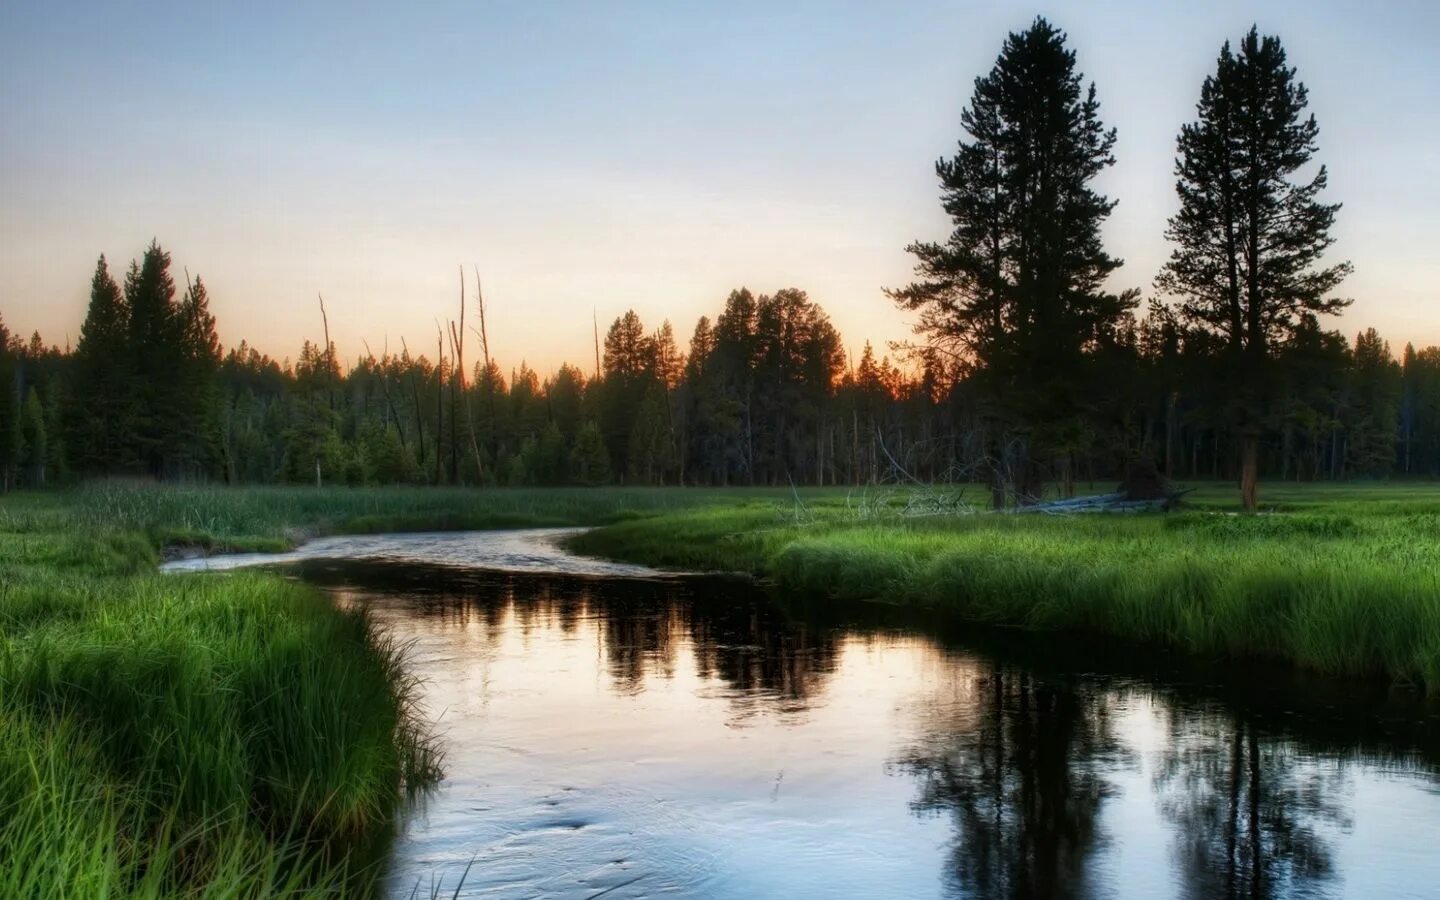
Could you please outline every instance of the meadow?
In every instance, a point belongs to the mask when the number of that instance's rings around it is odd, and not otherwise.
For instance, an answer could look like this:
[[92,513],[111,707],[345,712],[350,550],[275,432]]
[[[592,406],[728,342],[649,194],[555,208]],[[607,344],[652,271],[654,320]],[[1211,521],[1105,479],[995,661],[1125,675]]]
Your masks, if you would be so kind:
[[1213,656],[1269,657],[1331,674],[1380,678],[1431,690],[1440,685],[1440,484],[1276,485],[1265,490],[1266,515],[1240,516],[1233,485],[1200,485],[1179,513],[1101,515],[911,515],[905,492],[837,489],[406,489],[212,488],[105,483],[0,500],[0,896],[201,896],[328,895],[364,884],[409,795],[438,779],[443,760],[413,705],[416,687],[397,648],[372,631],[362,613],[337,609],[318,590],[266,573],[165,577],[154,570],[166,547],[202,551],[281,549],[317,534],[570,525],[601,526],[572,540],[579,552],[685,569],[745,572],[797,595],[939,607],[985,624],[1072,634],[1078,642],[1121,637]]
[[784,592],[814,596],[939,607],[984,624],[1074,634],[1079,641],[1115,637],[1172,647],[1197,655],[1273,658],[1332,675],[1381,678],[1430,690],[1440,687],[1440,485],[1393,483],[1346,485],[1277,485],[1266,489],[1263,515],[1239,515],[1234,485],[1203,484],[1188,495],[1184,511],[1159,514],[909,516],[897,495],[888,506],[857,504],[857,491],[768,505],[753,501],[619,523],[578,536],[572,546],[581,552],[671,567],[744,572],[771,580]]

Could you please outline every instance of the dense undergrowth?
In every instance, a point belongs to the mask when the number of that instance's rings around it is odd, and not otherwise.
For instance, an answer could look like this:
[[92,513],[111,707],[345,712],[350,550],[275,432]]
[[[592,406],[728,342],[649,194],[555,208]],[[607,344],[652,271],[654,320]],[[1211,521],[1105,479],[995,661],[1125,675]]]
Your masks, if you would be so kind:
[[1433,485],[1287,486],[1269,492],[1272,515],[1233,515],[1233,487],[1210,486],[1194,493],[1190,511],[1161,515],[988,515],[918,518],[855,515],[854,494],[778,507],[757,502],[623,522],[579,536],[572,545],[583,552],[672,567],[748,572],[772,579],[781,589],[801,594],[944,607],[980,623],[1153,642],[1199,654],[1277,658],[1330,674],[1384,677],[1433,690],[1440,686],[1440,490]]

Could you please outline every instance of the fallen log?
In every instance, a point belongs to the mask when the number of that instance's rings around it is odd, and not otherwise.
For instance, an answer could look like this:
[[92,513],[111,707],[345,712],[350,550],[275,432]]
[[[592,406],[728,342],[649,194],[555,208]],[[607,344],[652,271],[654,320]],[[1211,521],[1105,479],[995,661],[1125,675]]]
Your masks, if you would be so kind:
[[1108,493],[1045,502],[1014,508],[1013,513],[1039,513],[1055,515],[1085,513],[1136,512],[1149,511],[1167,511],[1176,507],[1191,489],[1176,491],[1169,491],[1159,496],[1144,498],[1135,498],[1127,491],[1122,490]]

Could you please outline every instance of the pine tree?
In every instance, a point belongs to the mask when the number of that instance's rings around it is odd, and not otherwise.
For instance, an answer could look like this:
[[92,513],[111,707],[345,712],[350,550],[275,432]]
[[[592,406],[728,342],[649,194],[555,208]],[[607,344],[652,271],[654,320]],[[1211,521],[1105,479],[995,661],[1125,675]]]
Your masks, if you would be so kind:
[[645,485],[662,485],[674,464],[674,450],[664,389],[657,379],[648,388],[636,414],[628,442],[628,473],[633,483]]
[[601,402],[599,419],[612,460],[612,467],[623,471],[629,456],[628,443],[640,405],[654,376],[653,366],[654,354],[653,345],[638,315],[631,309],[612,323],[604,342],[603,381],[600,387]]
[[176,285],[169,271],[171,257],[153,240],[139,263],[132,263],[125,282],[125,296],[129,311],[128,327],[131,393],[133,400],[134,421],[130,428],[136,457],[144,470],[155,477],[166,476],[171,448],[179,435],[175,423],[175,407],[181,400],[180,373],[183,366],[183,321],[178,314],[175,301]]
[[592,419],[582,426],[570,455],[570,466],[571,478],[575,483],[588,486],[594,486],[604,484],[610,480],[609,454],[599,427]]
[[714,346],[708,367],[710,375],[715,381],[719,399],[715,412],[721,417],[717,453],[721,484],[729,484],[734,480],[753,482],[755,475],[755,367],[758,356],[757,320],[759,304],[753,293],[744,287],[731,292],[714,326]]
[[35,386],[30,386],[21,411],[21,466],[25,482],[32,488],[44,487],[46,466],[49,454],[45,422],[44,408]]
[[109,273],[106,258],[102,255],[97,262],[91,285],[90,300],[73,363],[67,428],[72,459],[76,467],[84,474],[104,474],[124,470],[131,462],[128,451],[131,447],[134,412],[129,344],[129,307],[118,285]]
[[21,421],[21,404],[19,400],[19,369],[17,355],[12,348],[10,333],[0,317],[0,494],[16,486],[23,448]]
[[1407,475],[1412,471],[1414,441],[1416,429],[1419,371],[1418,359],[1414,344],[1407,342],[1403,352],[1401,364],[1401,391],[1399,415],[1399,438],[1401,453],[1399,461],[1400,470]]
[[1385,476],[1391,472],[1396,462],[1396,446],[1399,429],[1401,382],[1401,367],[1392,357],[1389,346],[1372,327],[1357,336],[1352,352],[1353,366],[1350,376],[1350,406],[1354,413],[1347,425],[1347,466],[1350,473],[1369,476]]
[[1116,204],[1094,190],[1092,181],[1114,162],[1115,131],[1103,128],[1094,84],[1085,91],[1064,34],[1040,17],[1026,31],[1009,35],[991,73],[976,80],[972,100],[960,119],[969,139],[961,139],[956,156],[937,162],[943,205],[955,228],[945,243],[916,242],[907,249],[917,258],[917,282],[887,293],[903,309],[919,313],[916,330],[928,355],[962,363],[985,401],[988,418],[1022,439],[1023,451],[1016,467],[1017,493],[1024,499],[1038,492],[1037,457],[1069,453],[1086,399],[1087,349],[1135,304],[1136,293],[1106,294],[1102,284],[1122,263],[1104,251],[1099,229]]
[[179,369],[176,376],[168,453],[182,470],[191,475],[208,474],[216,470],[220,454],[220,432],[218,417],[217,375],[220,362],[220,346],[214,317],[209,310],[208,293],[200,277],[196,276],[190,284],[176,312],[177,320]]
[[1241,449],[1241,497],[1245,509],[1257,507],[1260,436],[1268,421],[1279,375],[1272,362],[1279,348],[1309,316],[1338,313],[1350,302],[1329,296],[1351,271],[1350,263],[1321,264],[1334,239],[1330,233],[1341,205],[1318,200],[1329,179],[1323,165],[1306,181],[1301,174],[1317,150],[1318,126],[1313,116],[1304,116],[1308,98],[1277,37],[1260,35],[1253,27],[1234,53],[1228,41],[1221,50],[1215,73],[1203,82],[1196,121],[1183,127],[1177,142],[1176,177],[1181,210],[1169,221],[1167,236],[1176,246],[1156,286],[1181,298],[1180,315],[1189,324],[1222,340],[1226,415],[1233,424]]
[[549,406],[550,417],[567,444],[572,444],[582,425],[585,379],[579,368],[564,363],[546,385],[546,396]]
[[64,437],[65,413],[68,408],[63,383],[58,379],[51,379],[44,407],[44,423],[47,436],[47,451],[45,465],[47,483],[63,483],[69,479],[69,452]]

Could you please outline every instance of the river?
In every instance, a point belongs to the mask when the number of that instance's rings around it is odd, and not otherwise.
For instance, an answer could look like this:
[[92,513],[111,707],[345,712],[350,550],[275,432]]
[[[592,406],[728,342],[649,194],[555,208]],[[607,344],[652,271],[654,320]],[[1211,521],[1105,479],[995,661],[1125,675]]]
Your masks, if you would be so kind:
[[180,561],[173,570],[271,563],[371,611],[377,625],[410,644],[409,665],[423,680],[423,705],[444,741],[447,778],[408,814],[384,882],[391,895],[584,898],[699,897],[1122,897],[1440,897],[1440,721],[1434,708],[1402,689],[1310,678],[1276,666],[1197,661],[1093,638],[1041,636],[979,629],[932,614],[880,606],[799,608],[739,580],[678,576],[567,555],[558,546],[563,530],[331,538],[283,555]]

